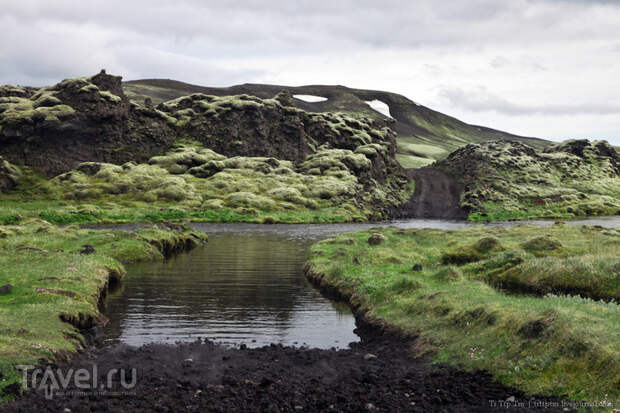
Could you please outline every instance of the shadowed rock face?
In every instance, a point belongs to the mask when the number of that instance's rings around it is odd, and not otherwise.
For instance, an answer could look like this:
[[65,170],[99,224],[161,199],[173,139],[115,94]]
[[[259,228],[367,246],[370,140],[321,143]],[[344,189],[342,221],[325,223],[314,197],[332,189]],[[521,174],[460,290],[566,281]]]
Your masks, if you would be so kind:
[[0,90],[0,153],[14,164],[31,166],[49,176],[65,172],[84,160],[120,163],[132,160],[145,160],[150,154],[161,152],[174,141],[175,135],[163,116],[159,118],[154,110],[136,111],[122,91],[121,77],[108,75],[103,72],[90,78],[68,79],[52,87],[38,89],[26,88],[21,97],[10,97],[14,92]]

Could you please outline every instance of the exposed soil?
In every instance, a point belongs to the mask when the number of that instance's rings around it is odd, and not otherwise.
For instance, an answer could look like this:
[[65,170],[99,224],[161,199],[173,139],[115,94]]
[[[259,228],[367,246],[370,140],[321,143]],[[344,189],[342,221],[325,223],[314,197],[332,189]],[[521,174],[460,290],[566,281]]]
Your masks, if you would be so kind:
[[[273,345],[256,349],[232,349],[201,341],[173,346],[155,344],[134,348],[122,345],[93,350],[60,367],[65,374],[69,368],[85,368],[91,372],[93,362],[98,366],[99,383],[107,383],[107,373],[112,369],[126,369],[127,379],[131,383],[131,368],[137,368],[137,383],[134,389],[123,390],[117,375],[107,394],[102,393],[54,395],[53,400],[47,400],[43,391],[29,392],[17,402],[1,407],[2,412],[96,412],[103,411],[126,412],[177,412],[181,411],[246,412],[352,412],[367,411],[388,412],[411,411],[415,412],[566,411],[561,408],[530,408],[531,399],[518,390],[499,385],[485,372],[468,373],[443,365],[431,366],[426,361],[410,357],[411,342],[366,326],[357,330],[363,341],[347,350],[300,349]],[[557,399],[535,398],[537,403],[560,403]],[[80,392],[72,382],[67,392]],[[114,395],[110,393],[124,391],[126,395]]]
[[460,196],[463,190],[463,186],[452,176],[443,171],[432,168],[422,168],[420,169],[407,169],[408,176],[415,181],[415,190],[414,194],[409,201],[399,208],[393,215],[394,218],[430,218],[453,219],[466,219],[468,212],[459,206]]

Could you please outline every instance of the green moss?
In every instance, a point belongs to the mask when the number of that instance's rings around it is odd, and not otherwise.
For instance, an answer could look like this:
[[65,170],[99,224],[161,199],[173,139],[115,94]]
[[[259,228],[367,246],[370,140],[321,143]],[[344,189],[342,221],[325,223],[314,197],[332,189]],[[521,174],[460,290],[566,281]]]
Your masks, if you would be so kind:
[[580,141],[553,146],[542,152],[537,152],[532,148],[518,143],[497,141],[467,146],[455,152],[435,166],[457,175],[467,188],[462,197],[461,205],[472,212],[469,218],[473,220],[520,219],[535,218],[568,218],[587,215],[616,215],[620,209],[620,170],[618,166],[620,155],[607,143]]
[[53,87],[54,90],[71,89],[79,89],[86,86],[92,84],[89,78],[81,77],[77,78],[69,78],[65,79]]
[[[417,337],[415,353],[472,370],[487,369],[500,381],[533,394],[548,394],[580,400],[608,400],[615,404],[620,401],[620,342],[617,338],[620,308],[615,300],[620,291],[619,264],[615,243],[620,232],[592,227],[573,227],[558,225],[552,227],[520,226],[508,229],[476,227],[457,231],[384,229],[344,235],[314,244],[306,271],[313,281],[339,289],[371,322],[398,328],[401,332]],[[537,256],[521,247],[537,237],[559,240],[571,256]],[[478,260],[457,267],[442,260],[447,251],[467,250],[478,254]],[[388,239],[380,245],[370,246],[365,242],[372,233],[379,233]],[[422,271],[411,271],[412,263],[421,264]],[[593,301],[600,297],[607,301]]]
[[297,203],[302,203],[304,202],[297,202],[302,199],[301,193],[298,189],[294,188],[286,187],[279,187],[271,190],[266,193],[275,199]]
[[521,244],[521,247],[526,250],[535,254],[545,254],[551,251],[556,251],[562,249],[563,246],[560,241],[550,237],[535,237]]
[[248,192],[236,192],[227,196],[225,200],[226,204],[231,207],[251,207],[259,209],[264,211],[268,211],[274,208],[275,204],[273,200]]
[[19,98],[0,98],[0,124],[15,128],[25,124],[31,124],[38,121],[57,122],[68,119],[75,114],[75,110],[68,105],[60,104],[60,100],[54,96],[54,92],[45,90],[34,95],[31,99]]
[[99,91],[99,94],[102,98],[111,103],[117,104],[121,102],[122,98],[119,96],[115,95],[108,91]]
[[33,118],[42,118],[46,121],[63,121],[68,119],[74,116],[76,112],[73,108],[67,105],[62,104],[51,107],[39,107],[34,110]]
[[62,103],[61,100],[54,96],[54,92],[42,93],[38,98],[34,99],[33,105],[35,108],[42,107],[48,107],[58,105]]
[[[0,228],[0,233],[7,235],[0,238],[0,285],[10,284],[15,287],[10,294],[0,296],[0,359],[0,394],[4,387],[19,381],[21,375],[15,374],[14,366],[20,364],[38,364],[43,360],[52,362],[61,360],[68,355],[84,348],[85,342],[81,329],[104,319],[99,309],[99,297],[105,293],[109,282],[122,278],[125,272],[120,261],[138,261],[163,259],[163,253],[169,252],[166,246],[185,245],[195,245],[206,240],[206,235],[187,231],[180,232],[161,227],[151,227],[132,232],[78,229],[72,226],[60,228],[40,220],[32,220],[21,225]],[[93,246],[96,252],[89,255],[79,254],[85,244]],[[36,289],[68,291],[66,295],[43,293]],[[30,248],[20,248],[23,244]]]
[[99,89],[97,85],[93,84],[89,84],[84,86],[79,89],[80,93],[92,93],[99,92]]

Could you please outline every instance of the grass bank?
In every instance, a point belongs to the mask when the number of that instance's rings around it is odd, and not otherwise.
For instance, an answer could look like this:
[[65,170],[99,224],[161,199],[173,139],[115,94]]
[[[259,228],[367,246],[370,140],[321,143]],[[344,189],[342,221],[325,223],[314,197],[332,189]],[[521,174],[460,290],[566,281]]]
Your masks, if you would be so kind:
[[[20,364],[37,364],[40,359],[60,360],[83,348],[85,342],[80,330],[105,320],[99,309],[100,299],[106,294],[109,283],[120,280],[125,273],[122,263],[149,260],[158,260],[175,251],[192,248],[206,240],[206,235],[186,230],[181,226],[155,226],[132,232],[81,229],[71,226],[60,228],[42,220],[28,220],[20,225],[0,225],[0,287],[9,285],[13,288],[5,294],[0,294],[0,402],[11,397],[8,393],[13,393],[21,376],[13,367]],[[94,251],[84,247],[90,245]]]
[[14,198],[10,200],[5,199],[0,202],[0,225],[14,225],[33,218],[42,219],[57,225],[82,224],[107,224],[181,222],[187,221],[196,222],[235,223],[289,223],[293,224],[312,223],[331,223],[368,222],[368,217],[354,208],[349,208],[346,204],[338,207],[327,207],[314,210],[276,211],[247,210],[222,207],[211,209],[200,208],[163,202],[151,203],[139,201],[93,201],[87,204],[73,201],[50,200],[20,201]]
[[373,322],[397,328],[406,333],[419,336],[416,352],[438,362],[446,362],[467,369],[487,369],[500,381],[532,393],[550,394],[588,401],[606,401],[620,406],[620,307],[617,302],[620,295],[620,259],[617,253],[620,243],[620,231],[593,227],[573,227],[557,225],[549,228],[522,226],[509,229],[476,227],[457,231],[384,229],[342,235],[313,245],[306,270],[309,278],[327,288],[335,289],[345,296]]

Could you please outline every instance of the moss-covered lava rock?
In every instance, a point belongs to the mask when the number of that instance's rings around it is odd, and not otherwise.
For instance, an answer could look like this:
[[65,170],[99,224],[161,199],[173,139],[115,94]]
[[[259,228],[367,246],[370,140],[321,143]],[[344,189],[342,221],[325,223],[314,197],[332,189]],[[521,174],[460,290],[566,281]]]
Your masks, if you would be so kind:
[[[203,204],[266,210],[301,206],[312,209],[321,204],[353,204],[355,208],[368,209],[377,216],[384,216],[407,199],[408,178],[396,159],[395,133],[389,129],[387,119],[340,113],[315,113],[291,106],[292,99],[286,92],[274,94],[272,99],[247,95],[219,96],[196,93],[159,103],[155,108],[148,98],[144,104],[129,100],[121,86],[121,78],[102,72],[92,77],[67,79],[54,86],[36,89],[7,86],[0,88],[0,154],[13,163],[55,178],[51,193],[60,193],[63,198],[94,199],[116,196],[151,201],[183,202],[195,206]],[[179,142],[189,142],[195,147],[179,147]]]
[[373,168],[374,155],[357,154],[350,150],[321,148],[298,166],[291,161],[263,157],[227,157],[195,144],[179,146],[165,154],[153,157],[146,163],[129,162],[122,165],[92,162],[81,163],[74,169],[51,180],[51,192],[67,200],[173,202],[180,206],[192,209],[219,209],[224,207],[237,210],[245,214],[256,214],[260,211],[314,210],[320,208],[348,206],[351,211],[374,216],[386,208],[399,205],[407,195],[406,190],[395,184],[379,184],[370,174]]
[[35,89],[6,86],[0,88],[0,154],[15,164],[33,167],[47,175],[52,176],[69,170],[84,161],[102,161],[120,163],[132,160],[141,161],[168,148],[176,138],[166,116],[151,108],[138,108],[129,102],[121,88],[121,77],[108,75],[104,71],[92,77],[66,79],[53,86]]
[[454,152],[434,166],[451,174],[464,184],[465,190],[461,198],[461,205],[472,213],[469,218],[481,219],[524,218],[533,217],[546,218],[594,215],[615,215],[620,213],[620,156],[613,146],[604,141],[572,140],[551,146],[543,151],[538,151],[533,148],[518,142],[497,141],[468,145]]

